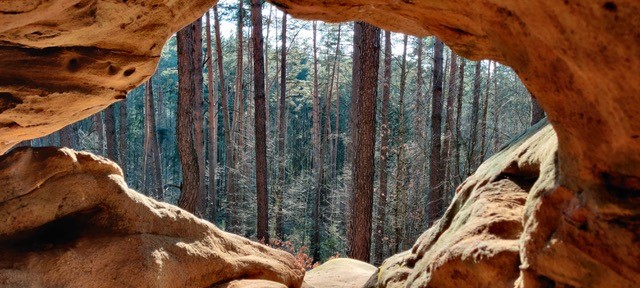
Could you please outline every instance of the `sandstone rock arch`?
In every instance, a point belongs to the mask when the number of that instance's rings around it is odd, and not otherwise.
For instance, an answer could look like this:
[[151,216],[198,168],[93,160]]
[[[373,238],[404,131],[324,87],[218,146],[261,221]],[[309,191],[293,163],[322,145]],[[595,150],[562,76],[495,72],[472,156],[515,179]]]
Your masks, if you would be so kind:
[[[559,140],[553,177],[534,185],[529,196],[520,251],[523,273],[521,279],[523,284],[540,285],[548,281],[571,285],[593,285],[593,278],[623,281],[618,283],[637,283],[640,272],[639,228],[640,180],[640,25],[640,2],[633,0],[562,1],[542,0],[523,1],[505,0],[454,1],[434,0],[325,0],[270,0],[294,16],[332,21],[363,20],[385,28],[420,35],[435,34],[458,53],[472,59],[489,58],[513,67],[546,112]],[[122,1],[90,0],[8,0],[0,8],[0,151],[5,151],[20,141],[42,136],[95,113],[121,98],[153,73],[162,44],[171,34],[203,13],[215,0],[174,1],[162,0]],[[547,264],[562,263],[578,273],[570,274]],[[613,267],[607,275],[596,273],[601,267]]]

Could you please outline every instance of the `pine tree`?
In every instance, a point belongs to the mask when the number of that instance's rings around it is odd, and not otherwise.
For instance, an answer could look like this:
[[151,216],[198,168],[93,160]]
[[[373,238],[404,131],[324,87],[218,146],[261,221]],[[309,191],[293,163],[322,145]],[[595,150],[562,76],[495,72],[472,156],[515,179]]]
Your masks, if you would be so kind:
[[443,163],[441,155],[441,146],[442,94],[443,80],[442,73],[443,43],[436,37],[434,48],[434,60],[431,111],[431,136],[430,166],[429,181],[430,185],[428,209],[429,215],[428,219],[430,227],[444,212],[444,204],[442,200],[444,175]]
[[203,182],[201,176],[199,158],[196,141],[196,130],[194,111],[196,103],[195,99],[202,98],[202,63],[201,18],[181,29],[177,34],[178,64],[178,111],[176,127],[177,131],[178,149],[180,156],[182,171],[182,177],[181,194],[178,203],[182,208],[197,215],[202,216],[204,212]]
[[388,140],[390,132],[388,117],[389,111],[390,90],[391,72],[391,59],[392,55],[391,48],[391,33],[385,30],[384,66],[383,87],[382,91],[381,112],[381,127],[380,131],[381,137],[380,149],[379,172],[379,189],[378,212],[376,222],[374,249],[374,264],[378,265],[382,263],[384,249],[382,240],[385,236],[385,222],[386,216],[388,176],[387,166],[388,144]]
[[257,239],[269,244],[268,209],[267,172],[266,137],[266,119],[264,67],[264,61],[262,27],[262,2],[259,0],[252,0],[252,13],[253,35],[253,55],[254,63],[253,67],[254,81],[255,128],[256,182],[257,210]]
[[355,92],[352,96],[352,105],[356,104],[357,121],[351,135],[355,136],[353,171],[353,188],[351,206],[351,234],[349,239],[349,248],[348,253],[349,257],[363,261],[368,262],[370,258],[372,219],[374,167],[375,131],[376,122],[375,117],[380,45],[380,29],[364,22],[355,22],[353,30],[360,30],[359,37],[354,36],[354,46],[360,46],[359,53],[354,52],[354,58],[359,57],[359,66],[355,66],[353,71],[357,79]]

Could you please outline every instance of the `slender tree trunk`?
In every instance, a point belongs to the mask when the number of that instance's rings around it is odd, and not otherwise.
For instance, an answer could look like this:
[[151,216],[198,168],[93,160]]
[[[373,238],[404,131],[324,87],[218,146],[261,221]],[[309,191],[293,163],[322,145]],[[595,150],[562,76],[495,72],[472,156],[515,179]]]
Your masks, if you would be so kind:
[[441,216],[444,211],[444,204],[442,200],[442,193],[444,178],[444,172],[441,154],[441,137],[442,105],[442,88],[443,84],[442,73],[443,43],[436,37],[434,48],[434,59],[433,82],[432,88],[433,92],[431,107],[431,136],[430,171],[429,175],[430,181],[430,187],[428,208],[429,214],[428,220],[430,226]]
[[103,112],[99,112],[94,115],[93,119],[94,123],[95,131],[97,134],[97,153],[102,156],[106,155],[105,154],[104,147],[104,130],[103,117],[104,113]]
[[69,124],[59,131],[60,145],[62,147],[67,147],[73,149],[77,148],[76,147],[76,132],[74,128],[74,124]]
[[287,57],[286,40],[287,14],[283,12],[281,38],[282,44],[281,48],[280,89],[279,108],[278,139],[278,182],[279,184],[276,190],[275,201],[275,232],[277,237],[283,241],[285,237],[284,232],[283,209],[283,196],[285,188],[285,170],[286,166],[285,149],[285,142],[287,125],[286,120],[287,107],[286,106],[286,74],[287,70],[286,67]]
[[404,205],[401,200],[406,198],[406,173],[407,175],[405,157],[405,142],[406,126],[404,116],[405,112],[404,107],[404,98],[406,82],[406,62],[408,36],[405,34],[403,42],[403,53],[401,67],[400,83],[399,100],[398,104],[399,110],[399,129],[397,155],[396,176],[394,219],[394,246],[393,253],[398,253],[402,243],[402,230],[405,225],[405,220]]
[[[220,33],[220,27],[217,6],[213,6],[214,14],[214,23],[216,47],[217,62],[219,82],[221,94],[221,105],[223,116],[223,122],[225,146],[226,180],[226,189],[227,205],[230,205],[231,198],[230,193],[234,188],[232,175],[233,159],[233,147],[231,135],[230,119],[230,112],[228,106],[229,102],[224,73],[223,60],[222,45]],[[225,227],[227,231],[231,231],[231,220],[233,216],[228,209],[226,213]]]
[[115,115],[114,106],[112,105],[104,110],[105,123],[106,145],[107,158],[117,162],[117,151],[116,130]]
[[262,26],[262,2],[259,0],[252,0],[252,21],[253,27],[252,31],[253,37],[253,54],[254,62],[253,66],[254,80],[254,108],[255,114],[254,118],[255,124],[255,144],[256,166],[255,171],[256,175],[257,217],[257,239],[269,244],[268,209],[267,170],[266,143],[266,128],[265,95],[264,62]]
[[381,109],[381,141],[380,146],[379,175],[379,191],[378,210],[375,233],[374,250],[374,265],[380,265],[383,259],[383,240],[385,236],[385,228],[388,180],[387,164],[388,146],[388,140],[390,132],[388,119],[390,92],[391,70],[391,59],[392,55],[391,46],[391,33],[385,30],[385,43],[384,70]]
[[462,176],[465,174],[461,172],[462,165],[460,157],[460,150],[462,143],[461,125],[462,113],[462,104],[464,93],[464,75],[466,60],[462,57],[459,69],[458,95],[457,96],[456,102],[455,139],[455,160],[456,164],[455,171],[455,177],[454,186],[457,186],[462,180]]
[[537,123],[545,117],[545,113],[541,106],[538,103],[536,99],[532,96],[530,99],[531,112],[530,115],[530,125],[532,126]]
[[[151,189],[147,189],[147,194],[161,200],[164,198],[162,186],[162,181],[161,164],[159,152],[156,128],[155,114],[152,78],[149,78],[145,86],[146,91],[145,104],[145,151],[147,155],[145,162],[148,163],[147,167],[151,169],[151,185],[145,185]],[[147,170],[142,170],[145,175],[150,171]]]
[[357,99],[356,110],[359,120],[356,124],[353,135],[357,137],[354,153],[353,174],[353,194],[351,222],[352,228],[351,238],[348,239],[349,245],[348,256],[369,263],[370,255],[373,201],[374,163],[375,135],[376,123],[375,119],[376,111],[378,70],[379,66],[380,38],[380,29],[364,22],[356,22],[355,26],[356,30],[360,30],[361,38],[354,37],[354,46],[360,45],[359,61],[361,69],[352,71],[358,79],[357,93],[351,96]]
[[444,190],[446,203],[449,203],[451,191],[454,187],[451,187],[452,179],[452,168],[454,167],[452,158],[453,154],[453,142],[455,125],[454,122],[454,101],[456,93],[456,83],[457,55],[451,50],[451,59],[449,69],[448,90],[446,104],[446,118],[443,145],[445,152],[445,181]]
[[313,124],[313,170],[315,186],[314,188],[315,192],[313,212],[313,232],[311,242],[311,248],[312,256],[316,262],[320,259],[320,246],[321,242],[320,235],[323,228],[322,222],[322,215],[320,215],[320,208],[324,199],[323,190],[324,167],[323,166],[324,153],[322,145],[321,133],[320,129],[321,125],[320,118],[321,111],[318,87],[318,71],[317,48],[317,25],[315,21],[313,23],[313,65],[314,69],[313,80],[313,98],[312,102]]
[[[429,114],[425,109],[428,100],[428,96],[423,99],[423,69],[422,65],[423,45],[423,38],[417,38],[417,45],[416,49],[417,57],[417,68],[416,93],[415,102],[416,100],[414,138],[417,134],[417,145],[421,154],[420,156],[413,159],[412,163],[413,168],[409,186],[414,188],[414,195],[423,194],[423,178],[426,171],[427,159],[429,157],[428,152],[426,118]],[[401,232],[405,239],[412,239],[407,232],[407,228],[410,228],[416,224],[405,221]],[[407,215],[405,208],[407,205],[407,198],[404,194],[401,200],[402,214]],[[410,241],[403,240],[402,250],[406,250]],[[413,216],[417,213],[411,213]]]
[[119,103],[119,138],[118,142],[119,146],[119,164],[126,178],[127,174],[127,132],[128,128],[127,123],[127,115],[126,98]]
[[[334,180],[334,191],[337,191],[338,187],[337,174],[337,164],[338,148],[340,137],[340,86],[340,45],[338,40],[338,44],[336,48],[336,60],[335,66],[336,70],[335,83],[336,90],[335,111],[335,136],[333,140],[332,147],[333,154],[331,158],[332,179]],[[339,26],[339,31],[340,33],[341,26]]]
[[467,173],[469,173],[475,168],[476,164],[476,153],[475,153],[477,141],[478,120],[480,91],[481,65],[482,61],[477,61],[475,67],[474,85],[473,92],[473,98],[471,114],[471,120],[470,143],[469,152],[467,167],[468,165]]
[[480,143],[479,160],[478,164],[484,161],[485,156],[486,128],[487,116],[488,110],[489,98],[490,94],[489,94],[491,78],[491,59],[488,64],[488,71],[486,84],[485,89],[485,95],[483,103],[482,114],[481,126],[480,133],[481,142]]
[[229,168],[229,172],[227,176],[227,203],[228,209],[227,214],[229,226],[229,231],[237,234],[241,232],[240,221],[238,213],[239,199],[239,192],[236,186],[237,177],[237,160],[239,152],[239,147],[234,147],[237,143],[239,123],[241,123],[240,112],[242,109],[241,102],[243,101],[242,88],[243,66],[243,13],[242,0],[238,0],[238,7],[237,35],[236,66],[236,70],[234,104],[233,121],[231,129],[232,144],[230,155],[227,156],[231,158]]
[[[336,150],[332,143],[331,134],[332,133],[331,126],[331,120],[332,100],[334,88],[334,84],[337,83],[336,79],[337,61],[338,63],[341,33],[340,24],[339,24],[336,44],[336,48],[333,61],[331,65],[331,69],[329,82],[327,86],[327,95],[325,100],[324,133],[325,137],[322,145],[329,150],[329,156],[328,163],[329,171],[325,172],[323,181],[324,185],[324,193],[323,200],[325,200],[329,203],[325,203],[331,207],[335,204],[331,200],[331,190],[328,186],[334,178],[334,174],[335,168],[332,161]],[[331,225],[331,212],[328,217],[323,217],[323,219],[327,225]],[[327,153],[324,151],[323,155]]]
[[181,194],[177,204],[182,208],[199,216],[204,215],[203,182],[201,178],[200,159],[197,150],[199,146],[196,142],[198,141],[196,127],[196,118],[194,111],[202,106],[195,107],[198,102],[196,99],[202,99],[202,43],[201,39],[202,31],[201,18],[181,29],[177,34],[178,72],[178,111],[176,127],[176,134],[178,141],[178,149],[180,156],[182,171],[182,177]]
[[[336,78],[336,72],[338,64],[338,59],[340,51],[341,24],[338,24],[338,38],[336,41],[336,48],[331,67],[331,75],[329,78],[329,83],[327,86],[327,97],[325,100],[325,119],[324,123],[325,127],[325,141],[326,145],[329,150],[329,160],[328,158],[329,171],[325,181],[327,184],[334,179],[335,166],[333,166],[333,160],[336,149],[333,144],[335,141],[331,138],[337,138],[337,134],[336,132],[335,137],[331,136],[331,104],[333,100],[333,95],[334,87],[338,82]],[[340,97],[340,92],[335,86],[336,97]],[[331,191],[331,189],[327,189],[327,193]],[[330,199],[329,194],[326,198]],[[336,125],[336,131],[339,129]]]
[[209,168],[209,197],[208,202],[210,206],[210,212],[209,216],[212,222],[216,222],[217,207],[216,202],[217,198],[216,191],[216,181],[217,157],[217,126],[218,122],[217,113],[218,97],[216,88],[214,84],[213,65],[213,56],[211,36],[210,13],[208,10],[206,16],[206,44],[209,61],[207,61],[207,72],[208,93],[209,107],[208,111],[209,117]]

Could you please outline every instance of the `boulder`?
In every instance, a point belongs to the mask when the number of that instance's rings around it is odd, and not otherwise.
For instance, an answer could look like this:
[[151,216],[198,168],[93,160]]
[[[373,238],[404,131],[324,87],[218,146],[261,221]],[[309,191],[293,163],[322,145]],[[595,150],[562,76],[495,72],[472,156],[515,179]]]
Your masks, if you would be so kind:
[[0,198],[0,286],[5,287],[206,287],[238,279],[259,279],[272,281],[277,284],[256,287],[276,287],[280,286],[301,287],[305,269],[297,265],[292,255],[220,230],[213,225],[175,206],[153,200],[128,188],[117,165],[104,158],[64,148],[17,148],[7,155],[0,157],[0,183],[4,184]]
[[181,28],[200,16],[217,1],[213,0],[174,1],[164,0],[122,1],[94,0],[60,0],[52,1],[30,0],[8,0],[0,4],[0,154],[21,141],[41,137],[105,109],[110,104],[126,97],[127,93],[152,75],[160,58],[160,53],[167,39]]
[[281,283],[265,280],[234,280],[229,282],[228,282],[214,286],[213,288],[288,288]]
[[481,165],[475,174],[471,176],[458,188],[455,198],[441,219],[419,237],[412,249],[385,260],[380,268],[380,272],[373,276],[367,286],[374,287],[471,287],[513,287],[520,276],[520,238],[523,231],[523,217],[528,196],[535,183],[555,180],[553,173],[540,173],[541,170],[552,169],[555,160],[556,138],[552,128],[546,122],[542,121]]
[[364,286],[368,280],[376,271],[376,267],[367,263],[357,260],[346,258],[339,258],[335,259],[332,259],[313,269],[307,272],[304,278],[303,288],[360,288]]

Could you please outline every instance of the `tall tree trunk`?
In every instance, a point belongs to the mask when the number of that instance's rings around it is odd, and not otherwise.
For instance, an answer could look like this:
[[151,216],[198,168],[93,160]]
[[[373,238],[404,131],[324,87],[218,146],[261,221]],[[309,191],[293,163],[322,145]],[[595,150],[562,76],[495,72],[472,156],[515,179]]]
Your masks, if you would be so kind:
[[357,137],[354,151],[353,176],[353,195],[351,220],[352,232],[349,239],[348,257],[369,262],[371,241],[373,196],[374,168],[375,131],[376,127],[375,114],[376,116],[377,87],[380,45],[380,29],[364,22],[356,22],[355,26],[356,30],[360,30],[361,38],[354,37],[354,46],[360,46],[359,61],[360,69],[353,71],[357,78],[357,93],[351,96],[356,99],[356,112],[359,119],[352,134]]
[[362,45],[362,22],[354,22],[353,27],[353,44],[352,67],[352,79],[349,118],[350,143],[345,147],[346,171],[350,171],[350,178],[346,178],[344,182],[346,209],[344,214],[346,226],[347,244],[349,250],[351,243],[350,239],[354,239],[354,235],[352,235],[353,222],[352,218],[353,208],[354,175],[355,149],[358,145],[358,139],[357,134],[358,123],[360,118],[357,109],[360,99],[359,95],[361,87],[361,73],[362,67],[361,63]]
[[102,156],[106,155],[105,154],[104,147],[104,130],[103,117],[104,113],[102,112],[98,112],[100,113],[96,113],[93,117],[94,125],[95,132],[97,133],[97,153]]
[[[160,159],[156,128],[155,114],[152,78],[150,78],[145,85],[146,92],[145,103],[145,153],[147,156],[144,162],[148,163],[147,168],[151,168],[151,185],[142,184],[147,186],[151,188],[147,190],[147,194],[161,200],[164,198],[162,186],[162,182],[161,163]],[[149,170],[143,170],[144,175],[148,174]]]
[[406,126],[404,116],[405,112],[404,107],[404,98],[406,83],[406,63],[408,36],[406,34],[403,41],[403,50],[401,67],[399,99],[398,106],[400,110],[398,118],[399,125],[399,129],[397,154],[396,177],[394,217],[394,246],[393,253],[398,253],[402,244],[403,228],[405,225],[405,220],[404,205],[401,199],[406,199],[406,173],[407,175],[405,157],[405,142]]
[[[332,147],[333,154],[331,158],[332,179],[334,180],[334,191],[337,191],[338,187],[337,174],[337,164],[338,148],[340,137],[340,85],[340,45],[339,40],[336,49],[335,70],[336,68],[335,85],[336,89],[335,112],[335,130],[334,134],[335,136],[333,140]],[[340,33],[341,26],[338,27]]]
[[200,166],[196,133],[196,118],[193,111],[197,103],[196,99],[202,99],[202,43],[201,39],[202,31],[201,18],[181,29],[177,34],[178,74],[178,111],[176,127],[176,134],[178,141],[178,149],[180,156],[182,171],[182,177],[181,194],[177,204],[182,208],[199,216],[204,215],[203,182],[201,178]]
[[252,31],[253,37],[253,53],[254,63],[253,67],[254,77],[254,102],[255,140],[256,170],[257,222],[257,239],[269,244],[268,211],[267,170],[266,143],[266,131],[265,92],[263,40],[262,29],[262,2],[259,0],[252,0],[252,21],[253,27]]
[[485,156],[486,128],[487,116],[488,110],[489,98],[490,94],[489,94],[491,78],[491,69],[490,69],[492,61],[490,60],[488,64],[488,70],[487,79],[485,89],[485,95],[483,103],[481,124],[480,135],[481,140],[480,145],[479,157],[478,158],[480,163],[484,160]]
[[390,132],[388,119],[390,94],[391,68],[391,59],[392,55],[391,46],[391,33],[385,30],[385,43],[384,70],[381,109],[381,141],[380,146],[379,175],[379,188],[378,211],[376,222],[374,249],[374,265],[380,265],[383,259],[383,240],[385,236],[385,228],[388,182],[387,162],[388,148],[388,140]]
[[286,104],[286,58],[287,54],[286,49],[286,40],[287,14],[283,12],[281,39],[282,43],[281,50],[280,87],[279,110],[278,137],[278,184],[276,189],[275,202],[275,232],[278,239],[284,240],[284,232],[283,209],[283,196],[285,188],[285,170],[286,166],[285,149],[285,142],[287,125],[286,120],[286,113],[287,109]]
[[477,141],[478,120],[480,91],[481,66],[482,61],[477,61],[475,67],[474,85],[473,92],[473,98],[471,114],[471,130],[469,135],[470,139],[470,144],[467,162],[467,173],[471,173],[472,169],[475,169],[476,163],[476,153],[475,153]]
[[217,198],[216,191],[216,184],[217,154],[217,126],[218,122],[217,113],[218,97],[216,88],[214,84],[213,65],[213,55],[211,37],[210,12],[207,10],[206,17],[206,44],[209,61],[207,61],[207,72],[208,93],[209,107],[208,111],[209,117],[209,167],[209,197],[208,202],[210,206],[209,208],[210,212],[209,217],[214,224],[216,221],[216,217],[217,207],[216,202]]
[[[229,102],[224,73],[223,60],[222,45],[220,33],[220,27],[217,6],[213,6],[214,14],[214,23],[216,47],[217,62],[217,66],[221,96],[221,105],[223,116],[224,139],[225,143],[225,149],[226,177],[226,189],[227,205],[231,199],[229,192],[234,190],[232,175],[233,159],[232,155],[233,153],[233,147],[231,135],[230,119],[230,112],[228,106]],[[227,210],[226,214],[225,227],[227,231],[231,231],[231,222],[230,220],[233,216]]]
[[[417,145],[421,155],[413,159],[412,164],[412,175],[409,180],[410,182],[409,186],[413,188],[414,192],[413,195],[418,195],[423,193],[423,178],[427,178],[424,175],[427,170],[428,147],[427,136],[426,117],[429,115],[425,108],[429,97],[423,97],[423,82],[423,69],[422,65],[423,45],[423,38],[417,38],[417,45],[416,49],[417,56],[416,95],[415,99],[416,103],[414,129],[414,138],[417,134]],[[405,221],[405,224],[402,229],[402,235],[409,241],[403,240],[402,250],[407,250],[412,238],[410,234],[406,230],[416,226],[415,223]],[[402,215],[408,215],[404,207],[407,207],[407,198],[404,194],[401,199]],[[414,215],[419,214],[411,212],[410,214]]]
[[237,177],[237,159],[239,152],[238,147],[233,148],[237,143],[237,139],[239,136],[237,132],[241,119],[239,119],[242,107],[240,105],[243,99],[242,92],[243,62],[243,13],[242,0],[238,0],[238,7],[237,35],[236,66],[236,77],[234,83],[235,87],[233,121],[231,129],[231,140],[232,138],[231,153],[227,157],[231,158],[229,168],[229,172],[227,176],[227,221],[229,224],[229,231],[238,234],[241,230],[238,213],[239,199],[239,192],[236,186]]
[[[333,165],[333,159],[335,151],[336,151],[331,138],[331,120],[332,100],[334,88],[334,84],[337,83],[336,78],[337,63],[339,55],[341,32],[341,24],[338,24],[338,32],[336,44],[336,48],[333,60],[331,64],[331,70],[327,87],[327,95],[325,99],[324,130],[324,139],[321,145],[329,150],[329,156],[328,163],[329,171],[325,172],[323,181],[324,185],[324,193],[323,200],[327,201],[326,205],[333,208],[331,201],[331,191],[328,187],[334,176],[335,167]],[[324,223],[330,226],[331,217],[331,213],[329,213],[328,217],[323,217]],[[327,153],[324,151],[323,155]]]
[[536,99],[532,96],[530,99],[531,112],[530,115],[530,125],[532,126],[537,123],[545,117],[545,113],[541,106],[538,103]]
[[59,131],[60,145],[62,147],[67,147],[72,149],[76,149],[76,129],[74,129],[76,124],[75,123],[73,124],[69,124]]
[[316,262],[320,259],[320,234],[323,227],[322,222],[322,215],[320,215],[320,207],[324,199],[323,190],[324,166],[323,167],[324,153],[322,143],[320,127],[321,127],[320,115],[321,113],[318,85],[318,70],[317,47],[317,25],[315,21],[313,23],[313,64],[314,69],[313,80],[313,98],[312,102],[313,124],[313,170],[315,186],[314,188],[315,192],[313,212],[313,232],[311,242],[311,248],[312,256]]
[[444,212],[444,204],[442,200],[442,193],[444,177],[444,170],[442,166],[441,147],[442,96],[442,88],[443,84],[442,73],[443,43],[436,37],[434,48],[434,63],[432,92],[431,115],[431,136],[430,171],[429,175],[430,181],[429,203],[428,207],[429,215],[428,219],[430,227]]
[[110,105],[107,109],[104,110],[105,124],[106,144],[107,150],[106,148],[107,155],[106,153],[107,158],[117,162],[117,151],[116,132],[115,113],[114,109],[114,105]]
[[454,101],[456,93],[456,80],[457,60],[458,56],[451,50],[451,59],[449,69],[448,90],[446,104],[446,118],[443,145],[445,152],[445,177],[444,190],[446,203],[449,203],[452,188],[451,181],[454,175],[451,168],[455,167],[452,160],[453,152],[453,142],[455,125],[454,122],[454,114],[455,110]]
[[118,142],[119,146],[119,165],[121,166],[122,170],[126,178],[127,174],[127,132],[128,128],[127,121],[127,115],[126,98],[119,103],[119,138]]
[[455,138],[455,159],[456,165],[454,178],[455,176],[454,186],[457,186],[462,180],[463,174],[461,170],[462,165],[460,157],[460,150],[462,143],[461,125],[462,111],[462,104],[464,93],[464,75],[466,60],[462,57],[459,69],[458,95],[457,96],[456,103]]

